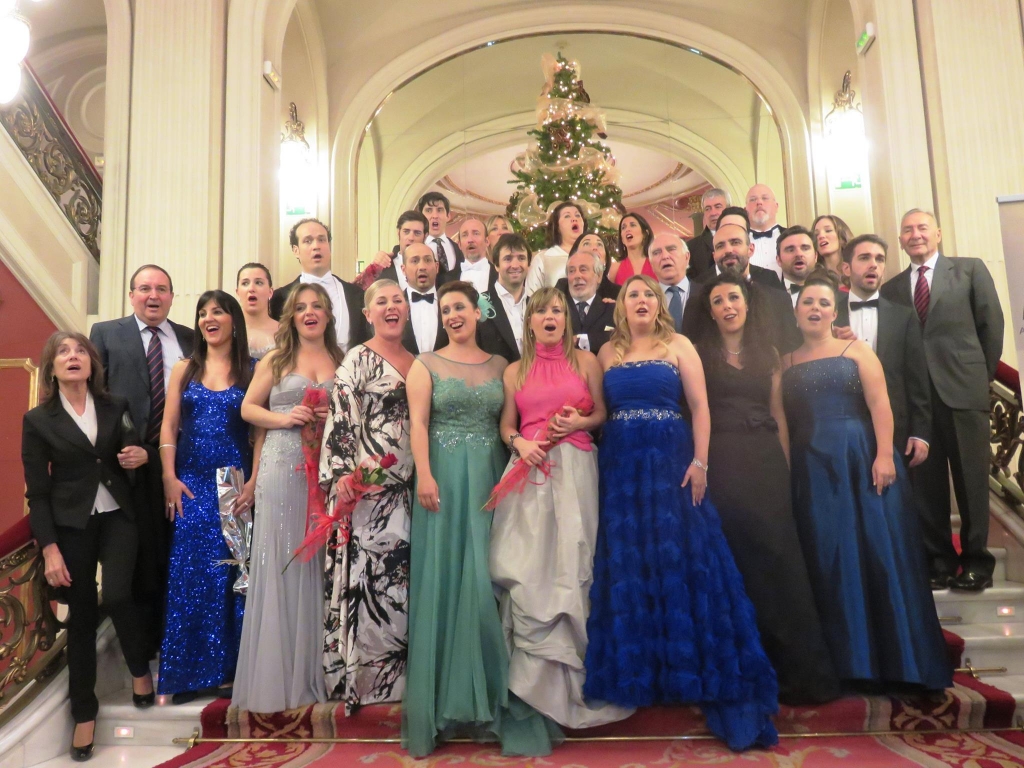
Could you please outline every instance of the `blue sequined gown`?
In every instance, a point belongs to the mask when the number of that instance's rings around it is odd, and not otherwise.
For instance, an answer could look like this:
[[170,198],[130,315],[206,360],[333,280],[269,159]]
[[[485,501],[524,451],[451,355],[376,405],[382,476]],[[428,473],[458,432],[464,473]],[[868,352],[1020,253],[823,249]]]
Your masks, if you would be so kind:
[[872,484],[872,467],[876,454],[876,441],[856,362],[842,355],[796,364],[783,373],[784,402],[790,433],[794,515],[824,633],[838,676],[843,680],[917,684],[932,690],[951,686],[951,669],[928,581],[926,556],[904,464],[896,455],[897,482],[878,496]]
[[678,369],[666,360],[619,364],[605,373],[604,388],[609,414],[599,451],[600,517],[589,618],[584,694],[589,698],[633,707],[692,702],[701,706],[710,730],[735,750],[774,744],[778,738],[771,717],[777,710],[778,688],[775,673],[760,643],[754,611],[723,534],[717,513],[707,498],[695,507],[689,487],[679,487],[694,455],[692,431],[680,412],[683,392]]
[[211,391],[195,380],[182,392],[180,430],[177,442],[176,475],[194,495],[194,499],[183,496],[183,516],[175,519],[170,556],[165,630],[160,654],[159,693],[166,694],[210,688],[233,680],[242,628],[244,598],[232,591],[238,568],[216,563],[232,558],[221,533],[215,475],[216,468],[228,466],[241,467],[248,480],[252,462],[248,424],[241,419],[240,408],[245,392],[235,385],[224,391]]

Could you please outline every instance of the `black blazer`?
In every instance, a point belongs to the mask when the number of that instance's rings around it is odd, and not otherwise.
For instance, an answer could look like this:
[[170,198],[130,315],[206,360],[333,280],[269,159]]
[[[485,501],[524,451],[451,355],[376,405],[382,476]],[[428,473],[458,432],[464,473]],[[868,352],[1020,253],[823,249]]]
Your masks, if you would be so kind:
[[[607,279],[607,273],[604,274],[597,290],[597,298],[602,299],[607,298],[613,301],[617,299],[622,287]],[[563,277],[557,281],[555,287],[560,291],[571,301],[571,295],[569,291],[568,282],[567,278]]]
[[569,309],[569,315],[573,334],[587,334],[589,342],[590,351],[596,355],[600,349],[609,339],[614,327],[614,304],[608,303],[603,300],[599,290],[594,299],[585,318],[581,321],[576,303],[569,293],[565,294]]
[[[127,399],[133,423],[141,435],[147,435],[150,407],[150,384],[146,354],[146,346],[141,335],[134,314],[123,318],[93,324],[90,334],[90,339],[98,351],[103,364],[107,385],[111,394]],[[193,330],[181,325],[170,322],[184,357],[190,357],[193,350]]]
[[[407,323],[403,331],[402,344],[411,353],[415,355],[419,355],[421,351],[418,347],[410,315],[410,319]],[[435,340],[434,350],[440,349],[448,345],[449,341],[448,336],[441,323],[438,314],[437,329]],[[405,291],[407,302],[411,305],[410,288]],[[433,306],[436,314],[437,306],[436,300]]]
[[[371,329],[362,313],[364,305],[364,297],[363,292],[358,286],[334,276],[340,281],[345,296],[349,319],[349,330],[348,349],[371,338]],[[269,313],[274,320],[279,320],[285,303],[290,293],[301,283],[297,276],[292,282],[280,288],[275,289],[270,301]]]
[[477,340],[480,348],[489,353],[502,356],[510,363],[518,361],[521,357],[504,304],[498,296],[495,287],[497,280],[497,274],[492,266],[487,297],[496,312],[494,317],[478,324]]
[[[752,282],[771,288],[785,290],[784,284],[777,274],[774,270],[765,268],[750,264],[749,267],[749,274]],[[792,303],[789,308],[792,310]]]
[[[438,285],[447,281],[446,276],[454,270],[449,270],[447,264],[447,259],[442,259],[438,258]],[[458,270],[459,266],[464,262],[465,258],[458,243],[449,237],[447,238],[454,250],[456,263],[455,270]],[[433,237],[428,234],[427,238]]]
[[[903,454],[910,436],[931,442],[932,422],[930,385],[920,325],[915,310],[880,297],[878,309],[877,355],[883,367],[894,423],[894,442],[899,454]],[[837,326],[850,326],[849,294],[841,292],[837,304]]]
[[691,280],[700,276],[710,270],[714,269],[714,261],[713,236],[709,228],[704,228],[701,234],[686,241],[686,244],[690,254],[690,260],[687,275]]
[[63,407],[59,398],[36,407],[24,414],[22,432],[22,453],[31,528],[40,548],[57,541],[56,526],[85,529],[91,515],[98,485],[102,482],[109,490],[124,513],[134,520],[130,486],[126,472],[119,465],[117,455],[123,446],[120,420],[129,407],[128,401],[123,397],[112,396],[95,398],[97,422],[97,439],[94,447]]
[[[755,300],[761,303],[767,310],[776,347],[780,355],[796,350],[803,342],[802,336],[797,328],[790,294],[781,288],[766,287],[772,283],[764,279],[760,281],[754,279],[754,270],[760,268],[750,265],[751,279],[748,283],[748,289],[752,297],[757,296]],[[684,309],[682,333],[696,343],[694,335],[698,330],[699,315],[701,302],[700,298],[706,288],[704,281],[691,281],[691,294]],[[767,272],[775,279],[775,283],[782,286],[774,272],[770,270],[760,269],[760,273]],[[704,275],[709,282],[718,273],[713,270]]]
[[[992,278],[982,260],[967,257],[951,258],[939,254],[931,284],[929,311],[922,332],[929,376],[940,398],[949,408],[989,411],[989,383],[993,378],[1002,351],[1004,318]],[[913,308],[909,268],[881,286],[881,296],[895,303]]]

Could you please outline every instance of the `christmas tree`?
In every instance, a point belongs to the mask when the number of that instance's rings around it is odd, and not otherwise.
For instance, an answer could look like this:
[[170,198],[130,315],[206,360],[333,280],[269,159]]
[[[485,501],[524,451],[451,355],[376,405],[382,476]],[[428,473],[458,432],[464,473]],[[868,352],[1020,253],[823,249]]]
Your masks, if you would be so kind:
[[545,248],[545,226],[550,212],[562,201],[571,200],[578,202],[593,232],[615,233],[623,211],[621,190],[616,184],[618,175],[610,149],[600,140],[606,138],[604,114],[590,104],[590,98],[583,86],[579,62],[566,60],[560,52],[556,58],[546,53],[541,62],[547,82],[538,100],[537,128],[528,132],[531,140],[526,152],[517,156],[513,171],[515,179],[509,182],[518,185],[507,206],[507,215],[514,230],[523,234],[534,249]]

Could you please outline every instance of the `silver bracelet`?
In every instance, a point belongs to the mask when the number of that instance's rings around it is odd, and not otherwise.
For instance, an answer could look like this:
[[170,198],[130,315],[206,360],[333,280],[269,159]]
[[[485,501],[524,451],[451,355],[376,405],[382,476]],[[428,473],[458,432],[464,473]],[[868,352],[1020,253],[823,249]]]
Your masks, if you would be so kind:
[[520,433],[516,432],[509,436],[508,444],[510,452],[517,456],[520,455],[518,450],[514,446],[514,440],[518,438],[522,438],[524,436]]
[[696,466],[701,469],[706,473],[708,472],[708,466],[695,457],[694,457],[691,463],[692,465]]

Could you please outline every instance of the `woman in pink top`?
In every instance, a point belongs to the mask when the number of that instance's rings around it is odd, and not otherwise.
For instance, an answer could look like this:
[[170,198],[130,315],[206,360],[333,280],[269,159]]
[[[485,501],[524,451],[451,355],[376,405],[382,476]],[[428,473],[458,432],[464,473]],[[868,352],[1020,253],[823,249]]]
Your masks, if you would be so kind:
[[609,266],[608,278],[621,287],[631,277],[636,274],[642,274],[657,279],[648,257],[648,250],[653,238],[653,231],[646,219],[638,213],[628,213],[620,220],[618,233],[619,237],[617,260]]
[[511,638],[509,690],[563,727],[585,728],[625,718],[633,711],[599,702],[589,705],[582,699],[588,601],[598,521],[598,484],[596,450],[589,433],[606,421],[601,369],[594,354],[574,348],[564,295],[555,288],[543,288],[534,293],[526,308],[522,359],[507,368],[504,375],[505,401],[500,424],[502,438],[514,453],[506,472],[506,482],[523,472],[522,480],[497,503],[491,530],[490,570],[506,635]]

